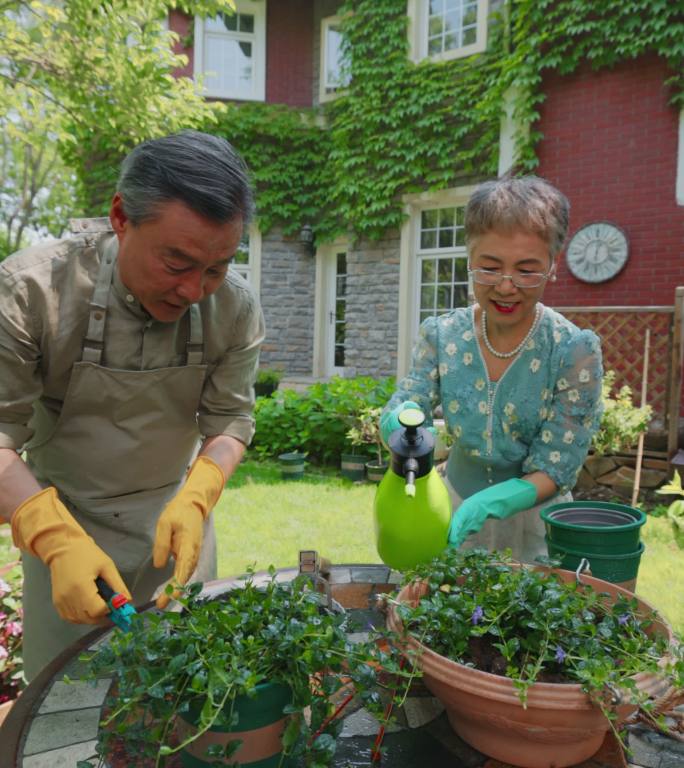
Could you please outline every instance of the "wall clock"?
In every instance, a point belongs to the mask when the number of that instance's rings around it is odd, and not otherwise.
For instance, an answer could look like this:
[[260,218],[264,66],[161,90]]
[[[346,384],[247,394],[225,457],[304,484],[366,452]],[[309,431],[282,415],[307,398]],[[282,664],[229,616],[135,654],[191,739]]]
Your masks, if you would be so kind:
[[609,280],[617,275],[625,266],[628,256],[628,241],[623,231],[611,222],[600,221],[585,225],[574,234],[569,243],[566,254],[566,260],[569,271],[578,279],[590,283],[600,283]]

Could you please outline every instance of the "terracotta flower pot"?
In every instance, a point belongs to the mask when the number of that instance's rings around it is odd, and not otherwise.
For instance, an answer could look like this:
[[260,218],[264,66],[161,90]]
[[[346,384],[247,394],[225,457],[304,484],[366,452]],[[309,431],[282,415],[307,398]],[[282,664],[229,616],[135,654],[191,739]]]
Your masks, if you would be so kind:
[[[581,763],[598,751],[609,728],[608,720],[578,684],[536,683],[528,689],[527,707],[523,708],[513,683],[509,678],[481,671],[452,661],[428,649],[410,635],[406,635],[407,646],[418,653],[416,660],[423,673],[425,685],[445,706],[451,726],[462,739],[484,754],[504,762],[525,768],[563,768]],[[668,685],[651,673],[639,673],[635,678],[638,688],[654,696],[663,695]],[[598,591],[607,593],[615,600],[619,594],[635,597],[623,588],[591,577],[582,577],[582,581]],[[425,583],[415,583],[401,589],[397,600],[414,606],[426,592],[427,587]],[[388,625],[394,632],[403,633],[403,626],[394,606],[389,606]],[[663,634],[672,641],[672,630],[663,622],[655,622],[652,631]],[[634,705],[624,704],[618,707],[618,719],[625,719],[634,709]],[[576,575],[570,571],[554,570],[563,581],[574,581]],[[655,609],[637,597],[639,610],[648,613]]]

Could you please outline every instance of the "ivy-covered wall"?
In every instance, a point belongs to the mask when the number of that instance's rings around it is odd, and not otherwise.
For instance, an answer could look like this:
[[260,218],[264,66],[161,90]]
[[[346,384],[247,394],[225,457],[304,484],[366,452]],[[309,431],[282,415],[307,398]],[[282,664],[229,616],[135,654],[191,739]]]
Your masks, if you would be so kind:
[[[257,103],[229,104],[218,125],[207,128],[230,139],[247,159],[257,186],[260,230],[295,239],[304,224],[312,225],[319,245],[341,234],[351,236],[350,286],[349,305],[350,368],[365,373],[374,354],[378,360],[374,370],[395,364],[398,268],[398,233],[403,221],[402,196],[452,188],[497,175],[500,121],[506,96],[515,85],[514,115],[517,123],[526,128],[517,135],[518,171],[538,170],[567,191],[573,204],[573,229],[590,220],[628,215],[635,230],[632,259],[624,275],[591,293],[566,272],[548,295],[549,303],[613,303],[611,290],[626,283],[633,265],[661,257],[679,235],[679,210],[672,211],[674,192],[663,180],[676,164],[676,153],[668,154],[673,129],[684,101],[684,21],[677,3],[665,0],[529,0],[491,2],[487,52],[467,58],[415,64],[409,59],[407,0],[311,0],[279,0],[281,18],[297,10],[303,28],[309,28],[309,108]],[[319,18],[335,12],[343,16],[352,81],[346,93],[332,103],[317,104]],[[656,100],[656,114],[667,123],[667,141],[649,145],[648,124]],[[375,269],[382,273],[382,303],[375,301]],[[641,102],[628,94],[631,87],[649,91]],[[641,296],[629,297],[629,303],[647,303],[640,272]],[[651,236],[643,219],[653,217],[658,237]],[[285,328],[275,325],[269,344],[282,337]],[[615,152],[607,152],[603,136],[613,136]],[[624,164],[627,149],[633,162],[626,174]],[[377,324],[385,328],[381,339],[375,340]],[[297,40],[291,40],[291,56],[296,56]],[[261,270],[269,270],[265,251]],[[657,303],[670,303],[654,293]],[[661,201],[669,194],[670,208]]]

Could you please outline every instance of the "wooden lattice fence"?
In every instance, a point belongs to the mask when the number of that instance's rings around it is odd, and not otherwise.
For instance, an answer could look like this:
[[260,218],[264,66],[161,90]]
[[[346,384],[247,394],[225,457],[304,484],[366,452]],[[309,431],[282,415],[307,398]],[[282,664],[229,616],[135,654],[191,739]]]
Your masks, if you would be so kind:
[[642,385],[646,329],[650,329],[650,346],[647,385],[647,401],[653,408],[653,423],[661,425],[667,436],[667,451],[656,452],[671,458],[677,449],[682,392],[682,327],[684,315],[684,286],[675,289],[675,300],[673,306],[631,307],[620,306],[608,307],[557,307],[556,309],[579,327],[592,329],[601,339],[605,370],[615,370],[617,387],[627,384],[633,389],[634,403],[639,404]]

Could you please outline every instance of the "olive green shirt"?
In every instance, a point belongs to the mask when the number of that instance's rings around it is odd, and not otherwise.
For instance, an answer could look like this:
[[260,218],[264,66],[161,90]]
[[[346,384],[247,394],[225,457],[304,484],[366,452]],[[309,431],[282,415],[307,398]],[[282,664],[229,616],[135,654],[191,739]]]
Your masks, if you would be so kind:
[[[45,406],[59,414],[65,397],[73,364],[80,360],[89,317],[89,307],[104,245],[114,234],[81,235],[28,248],[0,262],[0,447],[20,450],[32,436],[30,421],[33,403],[41,399]],[[264,329],[262,313],[255,293],[241,276],[229,269],[220,289],[200,303],[203,327],[204,361],[208,367],[198,411],[198,429],[203,436],[229,435],[248,445],[254,433],[254,397],[253,386]],[[143,370],[185,365],[190,313],[186,312],[177,322],[165,323],[154,320],[121,282],[116,268],[109,296],[102,365],[112,369]]]

